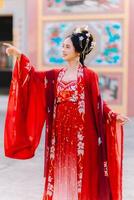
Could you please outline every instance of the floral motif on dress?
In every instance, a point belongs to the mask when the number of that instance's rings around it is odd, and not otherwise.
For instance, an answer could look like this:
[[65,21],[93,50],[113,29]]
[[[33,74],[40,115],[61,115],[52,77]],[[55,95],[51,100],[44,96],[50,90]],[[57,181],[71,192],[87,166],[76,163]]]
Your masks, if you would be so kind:
[[[48,179],[46,185],[46,193],[44,196],[43,200],[51,200],[53,199],[54,189],[54,164],[55,158],[56,138],[55,126],[56,114],[56,110],[57,104],[62,102],[64,101],[77,102],[79,117],[80,123],[75,124],[76,136],[77,143],[76,147],[77,157],[77,188],[78,196],[80,196],[82,191],[81,192],[82,187],[83,171],[84,148],[84,127],[85,107],[85,103],[84,98],[85,100],[84,91],[83,71],[83,67],[80,65],[78,68],[77,77],[77,81],[73,81],[66,83],[62,81],[62,79],[65,73],[66,69],[64,68],[61,70],[58,76],[56,89],[57,88],[56,96],[54,105],[53,122],[52,136],[50,149],[49,154],[49,164]],[[65,140],[69,143],[66,136]],[[71,141],[70,144],[73,144],[73,141]],[[69,130],[69,125],[68,128]]]

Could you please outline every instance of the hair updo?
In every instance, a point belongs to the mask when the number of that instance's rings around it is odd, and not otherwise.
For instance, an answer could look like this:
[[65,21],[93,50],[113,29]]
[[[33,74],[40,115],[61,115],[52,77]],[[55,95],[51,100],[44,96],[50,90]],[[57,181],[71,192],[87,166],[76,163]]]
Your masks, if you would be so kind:
[[84,61],[86,57],[86,55],[87,55],[91,52],[95,45],[94,39],[92,34],[88,32],[88,26],[83,26],[85,27],[79,27],[75,29],[74,30],[71,35],[68,36],[71,40],[76,51],[76,52],[80,53],[80,60],[79,60],[82,65],[84,65]]

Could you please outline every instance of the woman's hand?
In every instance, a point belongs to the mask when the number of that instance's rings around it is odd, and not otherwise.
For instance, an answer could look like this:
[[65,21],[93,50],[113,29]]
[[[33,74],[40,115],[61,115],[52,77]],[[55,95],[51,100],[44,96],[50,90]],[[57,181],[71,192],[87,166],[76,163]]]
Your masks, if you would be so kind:
[[14,56],[18,59],[20,59],[21,55],[21,51],[14,46],[8,43],[3,43],[3,45],[5,45],[7,47],[6,52],[7,55],[10,56]]
[[119,114],[118,114],[116,118],[117,119],[117,123],[118,122],[122,125],[123,125],[130,120],[129,119],[129,118],[123,115]]
[[111,111],[108,113],[108,115],[109,121],[113,121],[111,120],[116,118],[117,122],[121,124],[122,125],[123,125],[130,120],[129,119],[129,118],[123,115],[115,113]]

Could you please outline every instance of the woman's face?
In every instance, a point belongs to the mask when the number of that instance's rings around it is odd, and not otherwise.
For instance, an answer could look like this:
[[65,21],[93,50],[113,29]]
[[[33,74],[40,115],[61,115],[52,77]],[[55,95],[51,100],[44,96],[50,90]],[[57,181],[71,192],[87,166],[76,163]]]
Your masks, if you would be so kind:
[[75,59],[77,59],[75,58],[79,56],[79,53],[76,52],[72,42],[70,38],[69,37],[65,39],[62,45],[62,55],[64,59],[64,60],[69,61]]

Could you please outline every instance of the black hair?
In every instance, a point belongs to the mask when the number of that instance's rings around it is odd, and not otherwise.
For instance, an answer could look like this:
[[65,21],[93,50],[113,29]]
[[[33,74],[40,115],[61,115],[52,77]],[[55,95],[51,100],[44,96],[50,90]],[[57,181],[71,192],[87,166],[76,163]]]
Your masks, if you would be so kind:
[[86,30],[83,30],[79,32],[75,32],[75,31],[70,35],[67,36],[68,39],[68,37],[70,38],[72,42],[76,52],[80,53],[80,60],[79,60],[82,65],[84,65],[84,61],[86,57],[86,55],[88,55],[90,53],[94,46],[94,40],[93,35]]

